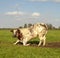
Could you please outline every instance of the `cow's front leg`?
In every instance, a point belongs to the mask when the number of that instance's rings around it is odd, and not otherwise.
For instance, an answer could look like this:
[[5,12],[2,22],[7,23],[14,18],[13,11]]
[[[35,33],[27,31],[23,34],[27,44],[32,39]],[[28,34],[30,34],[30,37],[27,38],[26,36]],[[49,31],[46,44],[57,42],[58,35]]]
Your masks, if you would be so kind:
[[19,40],[18,40],[13,44],[15,45],[19,42],[21,41]]
[[27,44],[28,41],[26,37],[24,40],[23,38],[23,45],[25,46],[29,46],[31,44]]

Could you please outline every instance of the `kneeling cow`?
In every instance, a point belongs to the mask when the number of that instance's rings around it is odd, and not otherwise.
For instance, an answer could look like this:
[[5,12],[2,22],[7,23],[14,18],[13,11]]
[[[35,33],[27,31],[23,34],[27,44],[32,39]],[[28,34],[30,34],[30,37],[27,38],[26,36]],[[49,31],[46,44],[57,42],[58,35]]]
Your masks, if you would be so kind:
[[26,43],[33,38],[38,36],[40,40],[38,46],[40,46],[43,41],[43,46],[45,46],[46,41],[46,37],[47,31],[48,29],[46,24],[42,23],[39,24],[38,22],[37,24],[35,24],[29,28],[16,29],[16,31],[12,33],[19,39],[13,44],[17,44],[18,42],[22,42],[24,46],[30,45],[28,44]]

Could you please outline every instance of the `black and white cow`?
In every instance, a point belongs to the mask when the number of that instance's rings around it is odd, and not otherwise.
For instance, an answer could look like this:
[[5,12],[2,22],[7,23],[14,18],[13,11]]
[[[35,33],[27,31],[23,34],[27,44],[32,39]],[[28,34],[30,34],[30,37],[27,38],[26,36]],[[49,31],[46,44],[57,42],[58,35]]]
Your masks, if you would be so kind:
[[24,46],[28,46],[30,44],[27,44],[27,42],[35,37],[37,37],[38,36],[40,40],[38,45],[39,47],[42,43],[43,41],[43,46],[45,46],[46,41],[46,37],[47,31],[48,29],[46,24],[42,23],[38,23],[36,24],[35,24],[29,28],[25,28],[13,30],[13,35],[14,35],[19,39],[13,44],[17,44],[18,42],[22,42]]

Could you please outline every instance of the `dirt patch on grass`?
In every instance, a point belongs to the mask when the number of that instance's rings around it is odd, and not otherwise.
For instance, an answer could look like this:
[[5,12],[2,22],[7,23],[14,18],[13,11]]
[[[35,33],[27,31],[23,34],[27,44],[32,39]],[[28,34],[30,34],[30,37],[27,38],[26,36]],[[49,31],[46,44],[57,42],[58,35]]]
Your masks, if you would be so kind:
[[[46,45],[44,47],[55,48],[60,48],[60,42],[48,42],[50,43],[46,43]],[[36,46],[37,48],[37,44],[31,44],[31,46]],[[42,45],[39,47],[43,47]]]
[[[46,45],[44,47],[55,48],[60,48],[60,42],[46,42]],[[30,43],[30,46],[37,47],[38,47],[38,43],[40,42],[37,41],[32,41],[27,43]],[[43,47],[42,45],[39,47]],[[21,42],[20,44],[22,45]]]
[[56,48],[54,47],[59,48],[60,48],[60,42],[49,42],[51,43],[46,43],[46,46],[44,47],[49,47]]

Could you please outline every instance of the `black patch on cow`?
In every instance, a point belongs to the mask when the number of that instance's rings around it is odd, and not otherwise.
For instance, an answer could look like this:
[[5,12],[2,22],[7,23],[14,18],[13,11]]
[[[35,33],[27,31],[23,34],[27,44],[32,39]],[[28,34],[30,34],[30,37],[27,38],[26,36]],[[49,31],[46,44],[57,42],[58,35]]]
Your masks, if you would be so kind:
[[22,34],[20,30],[18,29],[17,28],[16,35],[17,33],[17,37],[20,41],[22,37]]

